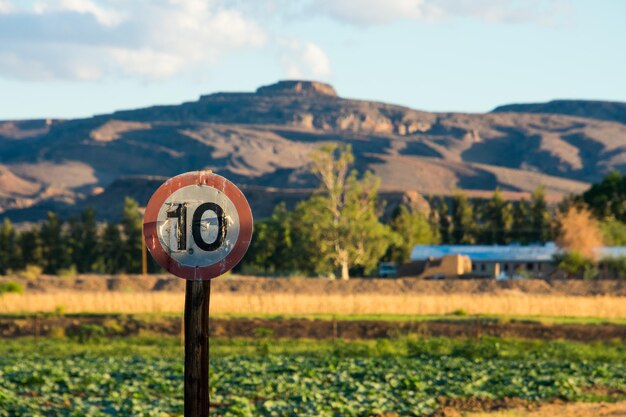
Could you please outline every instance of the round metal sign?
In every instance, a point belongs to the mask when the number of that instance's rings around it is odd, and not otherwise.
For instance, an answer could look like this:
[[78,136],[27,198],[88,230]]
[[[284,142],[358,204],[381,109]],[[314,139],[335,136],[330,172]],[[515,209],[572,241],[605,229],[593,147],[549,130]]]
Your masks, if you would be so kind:
[[190,280],[210,280],[230,270],[242,259],[250,244],[253,228],[253,221],[250,207],[243,193],[232,183],[226,179],[209,171],[197,171],[179,175],[170,179],[160,186],[150,199],[145,211],[143,229],[146,246],[158,264],[176,276]]

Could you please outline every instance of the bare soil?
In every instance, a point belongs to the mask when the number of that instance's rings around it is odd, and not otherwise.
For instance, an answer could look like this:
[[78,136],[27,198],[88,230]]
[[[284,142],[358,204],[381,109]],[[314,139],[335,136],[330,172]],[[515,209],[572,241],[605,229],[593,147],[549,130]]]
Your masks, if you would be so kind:
[[[552,340],[563,339],[582,341],[626,340],[626,325],[610,324],[560,324],[548,325],[536,322],[500,322],[493,320],[442,320],[407,322],[399,322],[368,320],[272,319],[252,318],[211,318],[210,323],[210,334],[214,337],[254,337],[258,333],[257,329],[268,329],[275,338],[346,339],[373,339],[412,334],[427,336],[466,337],[494,336]],[[177,335],[181,332],[181,317],[171,316],[162,316],[148,317],[124,315],[72,316],[39,316],[31,315],[18,317],[0,317],[0,338],[40,335],[44,336],[56,334],[61,331],[65,334],[77,334],[84,325],[97,325],[103,327],[109,335],[130,336],[146,333]]]
[[[232,292],[246,294],[273,293],[304,294],[353,294],[357,293],[396,294],[509,294],[513,293],[528,294],[587,296],[603,295],[626,296],[626,280],[607,280],[593,281],[571,280],[539,280],[533,279],[498,282],[494,280],[482,279],[467,280],[457,279],[430,281],[414,279],[352,279],[348,281],[313,278],[265,278],[233,275],[213,280],[212,285],[212,293]],[[143,277],[139,275],[81,275],[74,277],[43,276],[33,279],[28,279],[12,276],[0,278],[0,282],[8,280],[18,281],[30,292],[50,292],[67,290],[88,291],[130,291],[134,292],[155,291],[184,291],[184,281],[166,274]]]
[[453,409],[445,408],[440,411],[439,416],[452,417],[557,417],[626,417],[626,400],[621,402],[611,403],[602,402],[596,403],[559,403],[535,405],[527,405],[506,410],[494,409],[497,411],[490,411],[472,412],[468,413]]

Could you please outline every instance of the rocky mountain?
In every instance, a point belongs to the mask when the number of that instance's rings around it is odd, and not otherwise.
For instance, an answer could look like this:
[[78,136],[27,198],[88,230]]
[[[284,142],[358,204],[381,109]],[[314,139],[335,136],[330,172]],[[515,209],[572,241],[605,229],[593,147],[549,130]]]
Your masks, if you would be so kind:
[[382,191],[397,197],[410,190],[425,194],[448,194],[460,188],[475,196],[486,196],[497,186],[510,198],[520,198],[542,183],[554,200],[569,192],[579,192],[611,170],[626,171],[626,125],[597,116],[598,112],[571,115],[540,113],[534,111],[514,112],[504,106],[486,114],[432,113],[384,103],[341,98],[330,85],[308,81],[284,81],[257,89],[255,93],[218,93],[201,96],[199,100],[178,105],[157,106],[73,120],[0,121],[0,215],[17,220],[37,220],[48,210],[68,212],[93,204],[101,214],[110,213],[126,193],[144,203],[162,178],[197,169],[213,169],[250,191],[257,216],[266,214],[272,204],[283,199],[294,202],[309,194],[317,182],[307,169],[308,156],[312,149],[327,141],[340,141],[352,144],[358,170],[369,169],[382,178]]
[[589,118],[601,120],[613,121],[626,124],[626,103],[605,101],[585,100],[555,100],[545,103],[510,104],[497,107],[492,112],[536,113],[555,114]]

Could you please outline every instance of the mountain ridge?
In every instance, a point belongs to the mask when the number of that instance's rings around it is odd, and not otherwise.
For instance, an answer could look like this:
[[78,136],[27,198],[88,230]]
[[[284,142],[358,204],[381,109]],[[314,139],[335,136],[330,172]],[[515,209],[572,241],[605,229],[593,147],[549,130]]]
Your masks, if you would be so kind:
[[197,100],[175,105],[160,105],[71,120],[0,121],[0,211],[0,215],[17,219],[36,219],[46,208],[70,210],[82,206],[121,178],[147,175],[167,177],[189,170],[211,169],[244,186],[302,190],[315,189],[316,181],[307,168],[309,152],[324,141],[340,141],[351,144],[356,158],[355,167],[360,170],[371,170],[382,179],[381,189],[388,193],[418,192],[424,194],[449,194],[457,190],[466,190],[470,195],[481,196],[500,186],[512,199],[527,196],[537,185],[544,185],[553,200],[571,192],[579,192],[611,170],[626,171],[626,124],[601,119],[600,110],[583,105],[592,116],[502,111],[503,105],[486,114],[426,112],[392,104],[339,97],[332,86],[314,81],[288,80],[261,87],[255,92],[206,94]]
[[495,108],[492,112],[497,113],[505,112],[557,114],[618,122],[626,125],[626,103],[621,102],[598,100],[584,100],[558,99],[542,103],[518,103],[502,105]]

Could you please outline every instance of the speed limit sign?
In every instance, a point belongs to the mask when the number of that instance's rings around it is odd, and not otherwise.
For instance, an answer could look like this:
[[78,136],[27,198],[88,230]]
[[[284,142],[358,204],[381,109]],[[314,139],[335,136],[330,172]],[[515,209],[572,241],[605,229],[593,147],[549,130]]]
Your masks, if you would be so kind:
[[242,259],[250,244],[253,228],[253,221],[250,207],[244,195],[235,185],[226,179],[209,171],[196,171],[179,175],[170,179],[159,187],[150,200],[145,211],[143,232],[147,248],[158,264],[176,276],[189,280],[210,280],[230,270]]
[[145,210],[143,230],[146,246],[158,264],[176,276],[186,279],[184,324],[185,344],[184,411],[185,417],[208,417],[210,407],[208,371],[210,280],[232,269],[244,256],[250,244],[253,228],[253,221],[250,206],[241,191],[230,181],[209,171],[197,171],[179,175],[168,180],[158,188],[151,198]]

